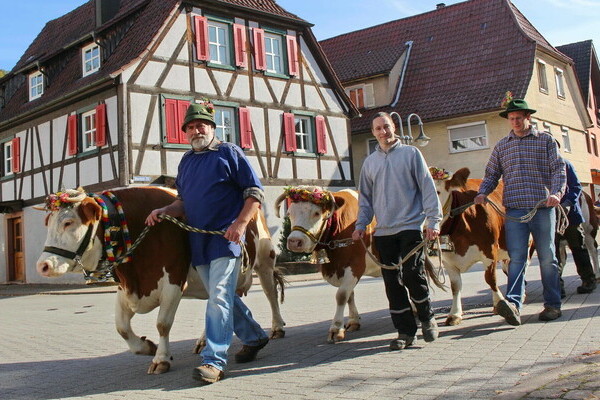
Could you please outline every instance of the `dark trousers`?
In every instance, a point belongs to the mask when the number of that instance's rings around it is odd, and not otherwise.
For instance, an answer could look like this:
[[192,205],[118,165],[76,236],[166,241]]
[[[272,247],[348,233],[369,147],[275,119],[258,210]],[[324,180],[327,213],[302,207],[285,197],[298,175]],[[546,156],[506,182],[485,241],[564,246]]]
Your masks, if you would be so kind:
[[[424,269],[424,252],[422,248],[402,265],[402,274],[397,270],[382,269],[382,273],[392,321],[399,334],[414,336],[418,330],[409,299],[409,295],[416,307],[419,320],[424,322],[430,320],[434,316],[429,297],[429,291]],[[374,243],[379,253],[381,263],[387,265],[395,265],[412,250],[423,241],[422,232],[417,230],[401,231],[397,234],[386,236],[374,236]]]
[[[578,225],[569,225],[562,236],[557,233],[556,236],[556,255],[559,262],[559,273],[561,277],[566,261],[566,259],[561,259],[559,252],[559,243],[561,239],[565,239],[572,253],[578,274],[583,282],[595,282],[595,276],[591,262],[591,260],[584,241],[584,231],[582,225]],[[564,284],[562,278],[561,279],[561,286],[564,291]]]

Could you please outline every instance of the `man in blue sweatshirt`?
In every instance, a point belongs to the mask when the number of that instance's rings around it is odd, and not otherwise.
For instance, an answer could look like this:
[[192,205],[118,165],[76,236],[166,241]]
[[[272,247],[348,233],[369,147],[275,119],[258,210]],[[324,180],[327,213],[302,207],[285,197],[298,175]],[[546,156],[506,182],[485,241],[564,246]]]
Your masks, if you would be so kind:
[[[425,236],[431,241],[439,235],[439,225],[442,218],[441,209],[434,182],[422,155],[416,147],[401,144],[399,139],[394,134],[395,126],[389,114],[381,112],[376,114],[372,122],[372,133],[379,143],[375,150],[365,161],[361,170],[359,186],[359,211],[353,239],[360,240],[364,235],[366,227],[375,216],[377,223],[373,242],[378,250],[381,264],[395,265],[413,249],[423,241],[423,225],[426,219]],[[424,250],[422,249],[403,263],[401,270],[382,269],[382,273],[392,321],[398,332],[398,337],[390,342],[390,349],[399,350],[411,346],[416,339],[417,324],[410,305],[409,295],[417,310],[418,317],[421,322],[423,337],[426,342],[434,341],[438,336],[438,330],[429,296],[429,290],[424,271]]]

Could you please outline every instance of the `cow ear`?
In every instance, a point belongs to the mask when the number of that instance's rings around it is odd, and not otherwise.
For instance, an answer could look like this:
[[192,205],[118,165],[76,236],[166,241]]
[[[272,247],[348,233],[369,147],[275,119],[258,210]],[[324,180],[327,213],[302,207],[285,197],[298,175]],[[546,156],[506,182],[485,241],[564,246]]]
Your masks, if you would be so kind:
[[455,172],[452,178],[452,182],[453,181],[458,185],[462,187],[466,187],[466,183],[468,178],[470,174],[470,170],[469,169],[465,167],[466,168],[462,168]]
[[341,208],[345,203],[345,199],[341,197],[335,197],[334,195],[334,198],[336,206],[337,209]]
[[86,225],[92,222],[100,220],[102,213],[101,207],[94,200],[90,198],[85,198],[81,203],[78,209],[78,212],[83,224]]

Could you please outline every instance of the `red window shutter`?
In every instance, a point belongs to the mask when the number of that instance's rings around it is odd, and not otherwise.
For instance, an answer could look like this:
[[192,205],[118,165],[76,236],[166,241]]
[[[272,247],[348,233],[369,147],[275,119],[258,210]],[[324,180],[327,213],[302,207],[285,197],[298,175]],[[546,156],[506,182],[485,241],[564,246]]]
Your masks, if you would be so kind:
[[266,58],[265,51],[264,34],[264,30],[259,28],[253,28],[253,32],[254,58],[254,65],[256,70],[266,70]]
[[165,99],[165,117],[166,139],[167,143],[179,143],[181,125],[179,125],[179,118],[177,104],[177,100],[173,99]]
[[317,153],[322,154],[327,154],[327,139],[326,141],[327,133],[325,121],[324,116],[316,116],[315,119],[316,130],[317,148]]
[[299,76],[299,64],[297,48],[297,40],[295,36],[287,35],[287,43],[289,74],[291,76]]
[[96,107],[96,116],[95,114],[96,122],[96,146],[101,147],[106,145],[106,104],[101,104]]
[[252,149],[252,129],[250,117],[249,109],[245,108],[239,108],[240,133],[240,147],[244,149]]
[[177,122],[176,131],[178,132],[179,142],[183,144],[188,144],[187,136],[185,132],[181,128],[182,125],[185,119],[185,115],[190,103],[189,101],[181,100],[177,100]]
[[194,18],[196,47],[196,51],[197,59],[203,61],[209,60],[210,56],[209,50],[208,35],[208,29],[207,18],[202,16],[195,16]]
[[293,113],[284,113],[283,118],[285,138],[285,150],[289,152],[294,152],[297,148],[296,144],[295,123],[295,117]]
[[12,171],[13,173],[17,173],[21,172],[20,149],[20,138],[16,137],[17,138],[12,139]]
[[244,25],[238,24],[233,24],[234,34],[235,56],[236,67],[246,68],[247,64],[246,41],[246,29]]
[[68,144],[67,153],[71,156],[77,154],[78,148],[78,132],[77,115],[69,115],[67,123],[67,138]]

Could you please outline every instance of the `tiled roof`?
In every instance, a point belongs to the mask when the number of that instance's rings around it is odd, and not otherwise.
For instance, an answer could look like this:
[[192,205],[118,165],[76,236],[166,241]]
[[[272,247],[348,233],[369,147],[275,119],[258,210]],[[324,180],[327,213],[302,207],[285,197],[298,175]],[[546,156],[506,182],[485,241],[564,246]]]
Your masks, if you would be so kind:
[[404,117],[416,111],[424,120],[435,120],[481,112],[497,110],[506,91],[511,90],[515,97],[524,97],[531,77],[536,44],[562,57],[508,0],[470,0],[411,17],[398,20],[342,35],[320,42],[342,82],[346,82],[380,74],[388,74],[406,48],[405,42],[413,42],[399,102],[393,110],[388,106],[362,113],[364,118],[352,119],[352,129],[354,133],[369,130],[370,116],[376,111],[396,111]]
[[575,68],[582,92],[584,100],[587,102],[589,91],[589,86],[592,64],[592,39],[584,41],[558,46],[557,49],[572,59],[575,64]]
[[221,2],[250,9],[264,12],[275,15],[281,16],[295,20],[301,22],[307,22],[299,17],[298,16],[287,11],[278,5],[275,0],[216,0],[217,2]]

